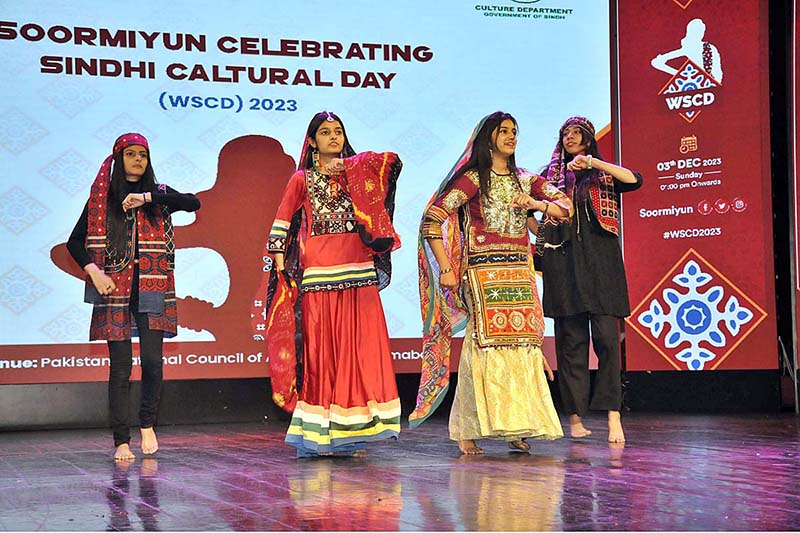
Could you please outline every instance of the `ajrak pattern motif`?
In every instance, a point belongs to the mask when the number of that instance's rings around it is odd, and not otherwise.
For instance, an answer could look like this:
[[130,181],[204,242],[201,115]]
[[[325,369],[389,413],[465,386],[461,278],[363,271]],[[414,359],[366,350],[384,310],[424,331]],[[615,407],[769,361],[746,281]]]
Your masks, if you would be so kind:
[[[690,250],[682,267],[670,280],[683,290],[661,285],[661,298],[645,298],[628,321],[636,330],[640,325],[648,332],[654,347],[676,367],[684,366],[689,370],[705,370],[708,364],[713,370],[767,315],[752,302],[745,304],[747,297],[721,275],[716,276],[711,272],[713,268],[703,268],[699,261],[688,257],[697,254]],[[705,289],[712,282],[716,283]]]
[[[141,134],[129,133],[117,138],[111,155],[103,162],[92,186],[88,204],[88,222],[86,248],[95,264],[102,265],[117,287],[115,294],[105,297],[100,294],[87,276],[85,302],[94,304],[89,340],[124,340],[138,335],[136,325],[132,323],[129,306],[133,279],[135,247],[138,251],[140,271],[139,282],[139,307],[148,307],[149,328],[164,331],[167,339],[177,334],[177,312],[174,285],[174,247],[172,234],[173,228],[168,210],[162,209],[155,225],[151,225],[141,210],[136,209],[128,220],[128,236],[125,249],[111,256],[107,249],[107,199],[113,155],[130,145],[141,145],[149,150],[148,142]],[[159,186],[160,190],[166,190],[165,186]]]

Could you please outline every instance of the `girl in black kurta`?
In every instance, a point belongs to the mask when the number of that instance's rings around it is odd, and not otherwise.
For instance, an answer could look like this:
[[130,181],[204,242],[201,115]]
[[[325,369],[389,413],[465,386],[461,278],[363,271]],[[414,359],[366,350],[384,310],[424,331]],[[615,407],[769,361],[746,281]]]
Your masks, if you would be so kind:
[[[621,250],[619,245],[618,194],[641,187],[642,176],[625,168],[601,160],[597,149],[594,126],[584,117],[574,117],[567,120],[561,128],[558,142],[546,174],[549,180],[574,200],[574,216],[568,223],[550,218],[544,220],[538,231],[537,252],[544,285],[543,314],[554,319],[559,385],[563,405],[570,417],[570,432],[573,437],[583,437],[592,433],[583,426],[582,420],[589,408],[608,411],[609,442],[625,442],[620,418],[621,394],[619,337],[619,320],[631,314]],[[589,400],[589,344],[590,326],[593,347],[599,362],[591,404]]]
[[70,254],[87,275],[85,301],[94,304],[89,340],[107,340],[110,360],[109,383],[109,405],[116,460],[131,460],[135,458],[129,447],[129,393],[132,364],[132,336],[139,336],[142,379],[139,419],[143,453],[153,453],[159,448],[153,428],[157,414],[162,376],[162,338],[174,336],[178,330],[173,271],[174,249],[170,213],[176,211],[196,211],[201,205],[193,194],[182,194],[162,184],[156,184],[147,141],[141,134],[129,133],[116,139],[112,153],[104,162],[92,186],[89,199],[67,243]]

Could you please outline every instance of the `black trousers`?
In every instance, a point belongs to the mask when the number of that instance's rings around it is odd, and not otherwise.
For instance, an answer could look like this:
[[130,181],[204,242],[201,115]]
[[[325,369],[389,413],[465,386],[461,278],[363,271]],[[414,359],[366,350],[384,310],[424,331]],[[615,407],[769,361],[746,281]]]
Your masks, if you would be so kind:
[[[620,348],[619,341],[619,317],[584,313],[582,314],[555,318],[555,340],[558,368],[558,382],[563,406],[567,414],[584,417],[588,410],[621,410]],[[594,393],[590,402],[589,346],[590,326],[592,343],[599,362],[594,387]]]
[[[163,373],[163,331],[150,329],[147,313],[133,313],[138,328],[140,343],[140,355],[142,371],[141,390],[141,399],[139,413],[139,424],[141,428],[151,428],[155,423],[158,409]],[[109,385],[109,402],[111,422],[115,447],[130,442],[129,417],[130,389],[130,377],[132,366],[132,344],[130,339],[122,341],[108,341],[110,360]]]

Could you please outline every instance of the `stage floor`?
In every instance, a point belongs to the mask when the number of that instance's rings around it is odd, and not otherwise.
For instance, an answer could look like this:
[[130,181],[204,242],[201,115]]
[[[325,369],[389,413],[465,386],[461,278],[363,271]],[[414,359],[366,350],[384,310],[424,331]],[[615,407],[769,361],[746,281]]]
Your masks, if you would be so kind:
[[114,465],[109,432],[100,430],[0,433],[0,530],[607,530],[796,530],[800,528],[800,420],[792,415],[703,416],[637,415],[625,417],[628,444],[623,448],[606,444],[602,418],[590,418],[586,426],[598,431],[587,439],[533,442],[531,454],[510,453],[504,443],[483,442],[486,456],[462,458],[447,437],[446,419],[433,419],[414,431],[403,431],[400,441],[370,444],[368,458],[339,458],[295,459],[292,449],[283,444],[284,426],[259,424],[176,426],[159,428],[160,450],[154,458],[143,459],[134,438],[137,460],[129,465]]

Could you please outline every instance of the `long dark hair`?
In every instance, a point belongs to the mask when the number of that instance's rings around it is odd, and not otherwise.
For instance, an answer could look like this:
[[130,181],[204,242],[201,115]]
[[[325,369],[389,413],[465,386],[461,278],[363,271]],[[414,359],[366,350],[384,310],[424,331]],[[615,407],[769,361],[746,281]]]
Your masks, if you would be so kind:
[[[477,169],[479,177],[480,188],[482,195],[488,198],[490,190],[492,159],[490,150],[495,149],[492,139],[493,132],[506,120],[512,120],[516,129],[517,121],[511,114],[500,111],[496,111],[487,117],[484,123],[474,139],[470,158],[454,173],[454,179],[472,169]],[[508,160],[509,169],[515,177],[518,171],[515,161],[515,156],[513,153]]]
[[[125,212],[122,208],[122,203],[129,189],[126,185],[126,176],[123,158],[124,148],[114,156],[107,200],[107,235],[111,250],[122,254],[127,247],[128,231],[128,224]],[[148,192],[152,193],[156,190],[157,182],[150,158],[150,153],[148,148],[148,163],[140,180],[142,193]],[[156,205],[152,203],[147,203],[141,208],[152,224],[157,224],[158,211]]]
[[[589,189],[593,185],[599,185],[599,173],[595,170],[590,170],[586,169],[575,172],[576,180],[576,199],[583,200],[587,198]],[[584,155],[591,155],[593,158],[602,159],[598,149],[596,138],[588,131],[584,128],[579,126],[581,134],[581,145],[587,145]],[[564,151],[564,165],[568,163],[575,157],[566,151],[563,146],[563,130],[559,132],[561,146]]]
[[[339,116],[334,113],[326,111],[321,111],[314,115],[309,124],[306,134],[306,143],[309,143],[309,140],[314,140],[317,132],[321,125],[325,122],[338,121],[341,126],[344,138],[343,148],[341,154],[343,158],[352,156],[356,154],[349,142],[344,123]],[[309,148],[305,152],[305,160],[301,162],[301,168],[305,169],[309,169],[313,168],[313,150]]]

